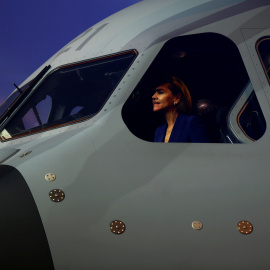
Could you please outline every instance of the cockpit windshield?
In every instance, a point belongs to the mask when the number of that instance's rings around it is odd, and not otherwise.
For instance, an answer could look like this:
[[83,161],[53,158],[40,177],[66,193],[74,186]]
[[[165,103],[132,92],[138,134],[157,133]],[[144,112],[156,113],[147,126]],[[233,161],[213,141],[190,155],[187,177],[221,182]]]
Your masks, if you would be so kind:
[[21,94],[25,92],[26,89],[30,86],[33,81],[34,80],[31,80],[20,88],[13,91],[10,95],[0,106],[0,118],[1,120],[1,116],[8,110],[9,110],[13,103],[15,103],[15,102]]
[[44,81],[34,90],[28,99],[14,114],[2,129],[0,135],[2,140],[4,140],[31,133],[72,123],[90,118],[99,112],[112,92],[126,72],[136,56],[136,51],[130,51],[119,54],[92,60],[82,63],[73,64],[68,66],[61,67],[46,77]]
[[15,90],[0,106],[0,116],[6,111],[13,102],[19,95],[19,91],[17,90]]

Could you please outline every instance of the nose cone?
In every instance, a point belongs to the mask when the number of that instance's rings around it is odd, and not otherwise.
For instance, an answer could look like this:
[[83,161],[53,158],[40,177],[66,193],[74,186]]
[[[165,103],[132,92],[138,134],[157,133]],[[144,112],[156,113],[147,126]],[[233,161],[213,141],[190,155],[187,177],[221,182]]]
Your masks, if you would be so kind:
[[42,269],[47,270],[54,269],[53,263],[48,243],[40,216],[32,195],[28,186],[20,172],[11,166],[0,165],[0,219],[0,239],[1,269]]

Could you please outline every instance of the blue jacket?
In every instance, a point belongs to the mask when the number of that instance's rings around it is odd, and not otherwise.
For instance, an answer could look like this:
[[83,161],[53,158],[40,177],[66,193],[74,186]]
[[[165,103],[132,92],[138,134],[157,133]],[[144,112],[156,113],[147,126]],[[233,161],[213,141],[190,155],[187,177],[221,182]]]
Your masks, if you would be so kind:
[[[196,116],[192,116],[182,115],[179,114],[174,125],[172,132],[170,136],[169,142],[184,142],[205,143],[209,143],[210,141],[206,128],[203,123],[203,121],[200,117]],[[161,126],[160,126],[156,129],[155,134],[154,142],[164,142],[165,137],[167,128],[167,123]]]

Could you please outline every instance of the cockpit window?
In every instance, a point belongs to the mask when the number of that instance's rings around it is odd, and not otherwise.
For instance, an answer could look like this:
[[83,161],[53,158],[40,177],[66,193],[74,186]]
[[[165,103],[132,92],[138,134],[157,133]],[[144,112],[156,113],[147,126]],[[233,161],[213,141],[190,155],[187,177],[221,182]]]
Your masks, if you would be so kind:
[[16,90],[1,104],[0,109],[0,116],[4,113],[13,102],[19,95],[19,92],[20,91]]
[[14,90],[6,100],[1,104],[0,109],[0,118],[1,120],[1,116],[5,113],[4,112],[8,110],[11,106],[18,98],[29,86],[32,83],[33,79],[26,84],[22,86],[18,91],[18,89]]
[[[265,120],[240,54],[238,49],[234,42],[225,36],[214,33],[204,33],[200,34],[176,37],[166,42],[133,92],[124,105],[122,111],[122,116],[128,130],[140,139],[152,142],[167,142],[166,137],[168,132],[169,142],[201,142],[224,143],[247,143],[258,140],[264,134],[266,126]],[[176,127],[182,137],[174,132],[174,125],[172,131],[168,129],[167,114],[169,102],[163,103],[161,95],[156,92],[161,85],[170,87],[171,92],[175,91],[175,81],[183,85],[175,101],[180,100],[186,95],[183,90],[187,88],[190,93],[192,102],[184,103],[192,108],[188,111],[183,109],[178,113]],[[169,108],[170,113],[174,105],[171,101]],[[189,134],[195,130],[195,118],[197,122],[195,134]],[[182,117],[182,122],[178,121],[178,117]],[[170,136],[174,136],[173,141]]]
[[3,124],[18,107],[21,103],[24,100],[39,81],[46,73],[51,67],[50,65],[46,66],[31,80],[20,88],[15,84],[13,85],[17,88],[8,98],[0,107],[0,126],[4,125]]
[[264,37],[259,40],[258,41],[256,45],[256,49],[259,56],[261,62],[269,83],[270,83],[270,37]]
[[265,120],[254,91],[253,91],[246,102],[245,103],[241,111],[239,112],[238,117],[238,124],[244,133],[250,140],[255,141],[261,138],[264,133],[266,129],[266,122]]
[[45,80],[34,90],[28,99],[11,118],[5,126],[0,135],[3,140],[4,140],[54,127],[87,119],[97,114],[132,63],[136,56],[136,51],[130,51],[119,54],[92,60],[82,63],[74,64],[60,68],[45,78]]

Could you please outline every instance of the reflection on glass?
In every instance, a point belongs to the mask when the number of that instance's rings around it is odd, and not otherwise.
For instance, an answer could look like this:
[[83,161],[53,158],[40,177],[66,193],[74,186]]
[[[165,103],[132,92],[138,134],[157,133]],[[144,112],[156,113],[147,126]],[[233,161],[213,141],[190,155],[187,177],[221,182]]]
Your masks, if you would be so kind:
[[1,104],[0,109],[0,116],[5,112],[12,103],[19,95],[19,93],[17,89],[16,91],[15,91]]
[[238,123],[240,127],[244,133],[247,137],[254,141],[260,139],[265,132],[266,128],[266,122],[262,112],[255,94],[254,91],[253,91],[245,105],[243,107],[238,116]]
[[[11,106],[17,99],[20,95],[20,92],[17,90],[15,90],[0,106],[0,118],[5,111],[11,107]],[[23,93],[29,86],[32,82],[32,80],[20,88],[20,89]]]

